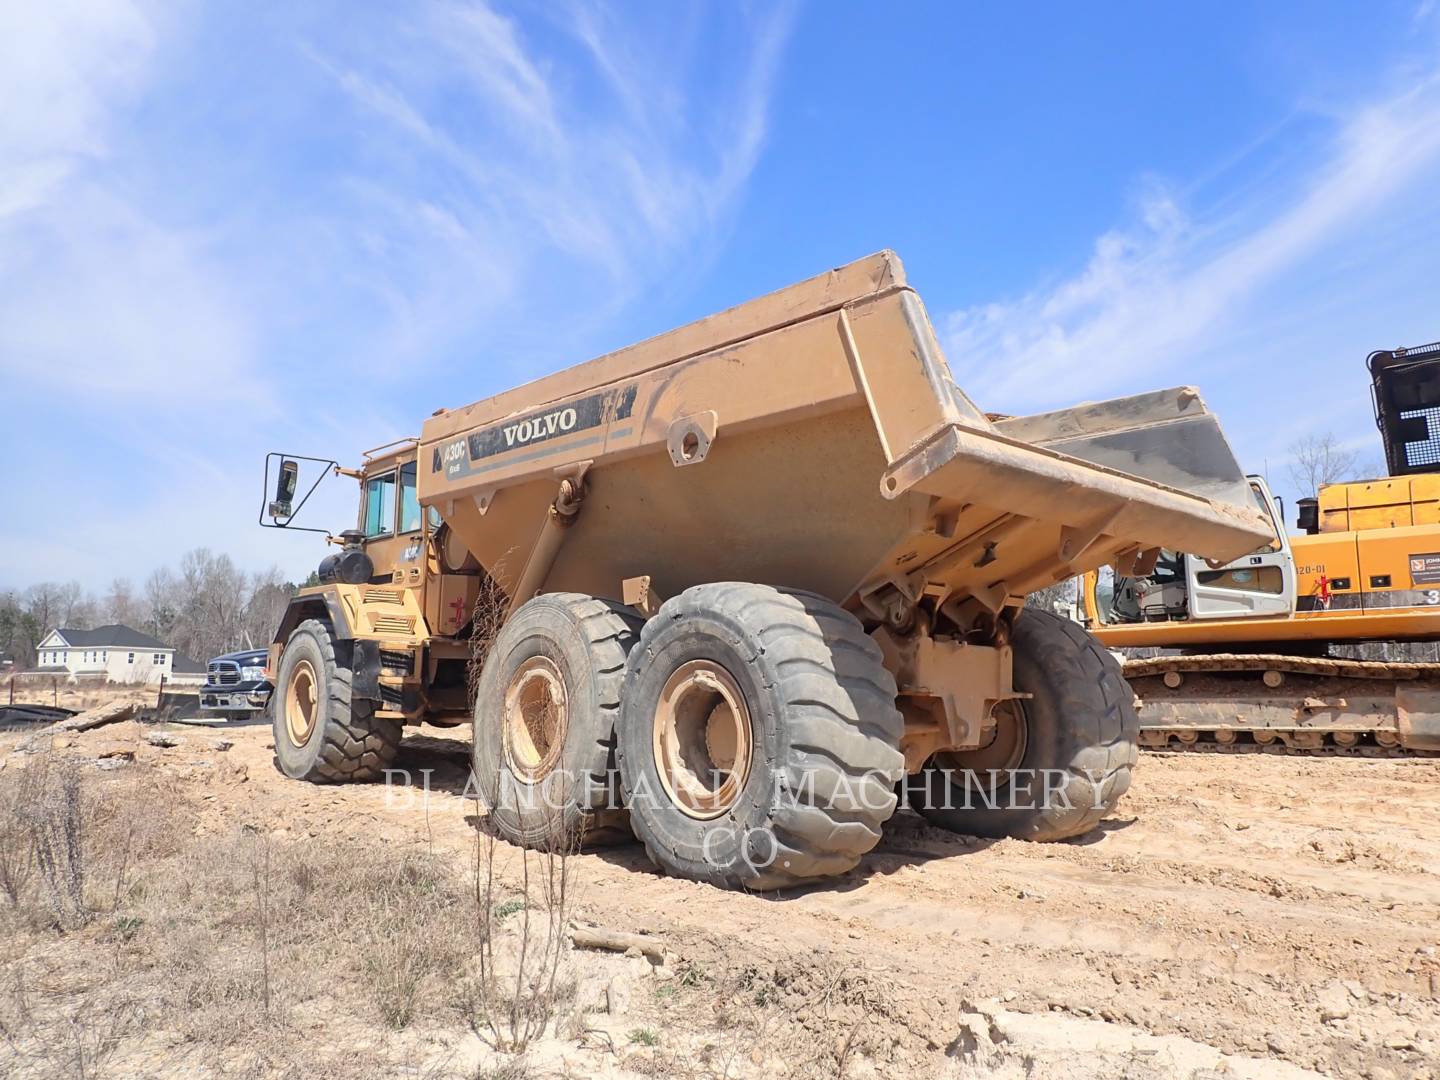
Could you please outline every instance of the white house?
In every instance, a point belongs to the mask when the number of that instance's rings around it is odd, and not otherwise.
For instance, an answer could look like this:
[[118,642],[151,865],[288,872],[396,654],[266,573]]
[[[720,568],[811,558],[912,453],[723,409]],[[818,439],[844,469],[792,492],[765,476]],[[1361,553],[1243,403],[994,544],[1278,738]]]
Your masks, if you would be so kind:
[[58,628],[44,638],[37,649],[39,671],[73,676],[98,676],[110,682],[127,683],[159,683],[162,677],[171,684],[204,684],[205,667],[177,653],[175,649],[153,637],[125,625],[113,624],[90,630]]

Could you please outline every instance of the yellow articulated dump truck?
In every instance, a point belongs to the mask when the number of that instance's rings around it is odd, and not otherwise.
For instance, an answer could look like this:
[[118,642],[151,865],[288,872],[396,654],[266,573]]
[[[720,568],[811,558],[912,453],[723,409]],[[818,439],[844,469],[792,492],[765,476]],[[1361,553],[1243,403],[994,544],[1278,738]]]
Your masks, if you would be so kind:
[[1264,748],[1360,755],[1440,753],[1440,663],[1331,656],[1331,646],[1373,643],[1440,642],[1440,426],[1440,349],[1440,343],[1417,348],[1377,351],[1368,360],[1376,419],[1385,446],[1389,475],[1378,479],[1327,484],[1299,505],[1300,535],[1286,537],[1278,506],[1261,476],[1248,478],[1256,506],[1272,516],[1276,536],[1264,547],[1224,566],[1173,550],[1104,581],[1094,570],[1083,577],[1079,591],[1080,621],[1106,646],[1117,649],[1167,649],[1167,654],[1130,658],[1122,667],[1141,700],[1141,745],[1157,748]]
[[[276,758],[286,775],[311,781],[378,780],[395,757],[404,724],[472,722],[474,783],[497,831],[533,847],[565,844],[609,811],[620,811],[664,871],[729,887],[776,888],[849,871],[876,842],[900,795],[937,825],[971,834],[1057,839],[1089,831],[1125,791],[1136,756],[1136,715],[1117,663],[1076,624],[1023,604],[1028,592],[1103,564],[1140,560],[1162,545],[1233,559],[1271,536],[1213,416],[1189,387],[1032,417],[992,421],[956,387],[925,311],[895,255],[887,251],[505,393],[425,419],[418,438],[373,451],[359,468],[360,518],[289,609],[271,647]],[[286,527],[298,511],[299,473],[315,460],[272,454],[264,518]]]

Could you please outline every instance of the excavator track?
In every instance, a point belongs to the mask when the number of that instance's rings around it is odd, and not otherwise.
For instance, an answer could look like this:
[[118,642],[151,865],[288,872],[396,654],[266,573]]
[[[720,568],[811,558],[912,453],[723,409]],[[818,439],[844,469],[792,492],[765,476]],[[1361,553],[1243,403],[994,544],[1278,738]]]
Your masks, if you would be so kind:
[[1153,751],[1259,752],[1362,757],[1440,757],[1440,663],[1393,662],[1267,654],[1223,654],[1150,657],[1123,661],[1123,672],[1136,694],[1141,723],[1140,746]]

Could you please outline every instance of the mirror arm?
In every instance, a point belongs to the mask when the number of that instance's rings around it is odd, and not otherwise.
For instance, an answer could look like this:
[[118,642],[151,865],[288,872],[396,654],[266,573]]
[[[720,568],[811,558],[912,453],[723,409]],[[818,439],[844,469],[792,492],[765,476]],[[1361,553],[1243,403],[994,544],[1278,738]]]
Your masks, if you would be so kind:
[[[271,451],[265,458],[264,495],[258,521],[262,527],[291,529],[298,532],[310,532],[328,534],[328,529],[294,526],[290,524],[303,508],[326,475],[325,469],[330,467],[339,468],[337,463],[331,459],[323,459],[301,455],[289,455]],[[272,464],[275,459],[279,459],[275,467],[283,470],[286,461],[300,462],[305,461],[317,463],[322,467],[319,475],[292,510],[283,524],[277,519],[266,522],[266,512],[270,505],[269,498],[271,491],[270,479]]]

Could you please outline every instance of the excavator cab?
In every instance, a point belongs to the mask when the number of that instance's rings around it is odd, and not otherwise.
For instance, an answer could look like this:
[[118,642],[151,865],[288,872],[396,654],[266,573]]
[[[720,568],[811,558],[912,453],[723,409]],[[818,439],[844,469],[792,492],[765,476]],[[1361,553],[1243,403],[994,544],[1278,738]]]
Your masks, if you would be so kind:
[[[1114,576],[1107,589],[1096,572],[1084,576],[1080,602],[1090,626],[1285,615],[1292,610],[1296,588],[1295,562],[1275,502],[1262,476],[1249,476],[1248,482],[1255,505],[1270,519],[1275,535],[1268,547],[1216,567],[1195,556],[1162,549],[1148,573],[1132,576]],[[1105,593],[1109,593],[1108,602],[1101,602]]]
[[1185,572],[1186,555],[1161,549],[1149,574],[1129,577],[1119,576],[1114,578],[1111,611],[1115,622],[1162,621],[1188,618]]
[[1374,351],[1366,360],[1372,379],[1372,397],[1375,416],[1385,450],[1388,472],[1391,477],[1440,471],[1440,342],[1414,348]]

